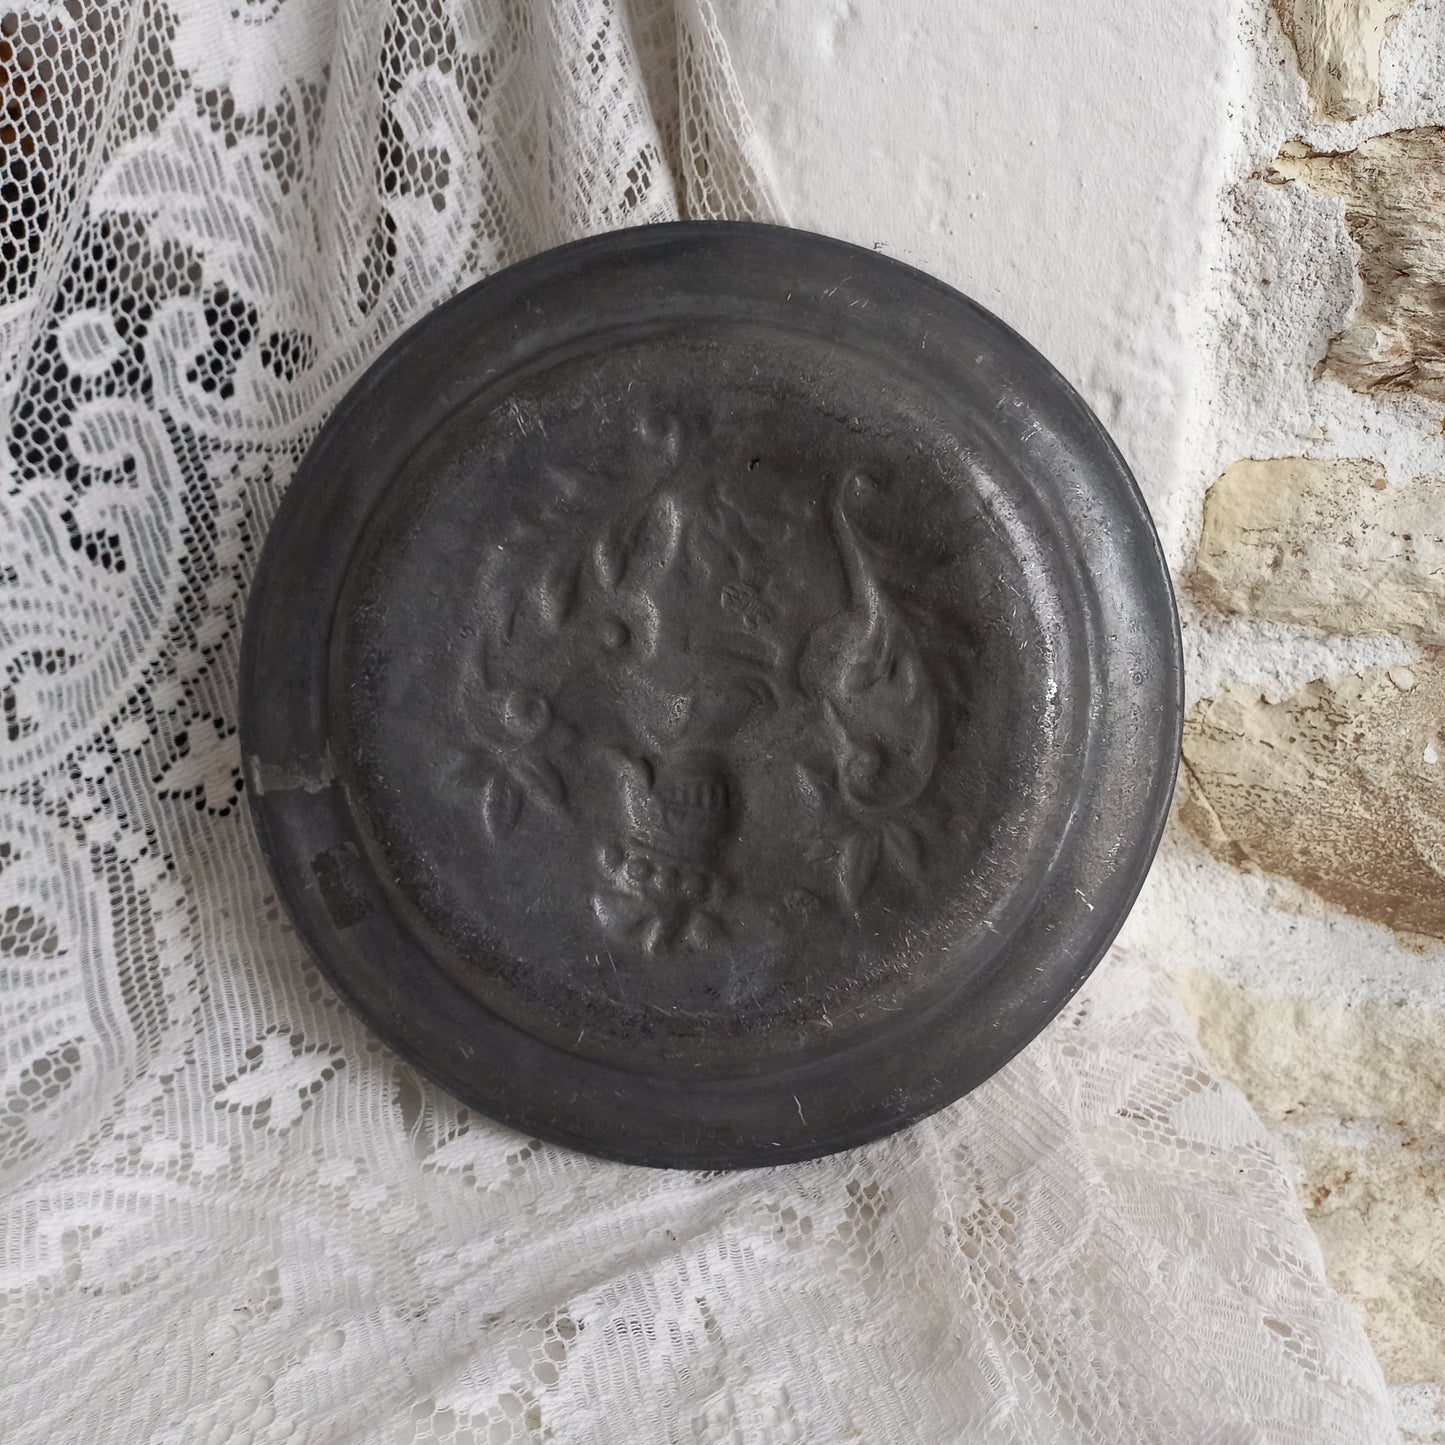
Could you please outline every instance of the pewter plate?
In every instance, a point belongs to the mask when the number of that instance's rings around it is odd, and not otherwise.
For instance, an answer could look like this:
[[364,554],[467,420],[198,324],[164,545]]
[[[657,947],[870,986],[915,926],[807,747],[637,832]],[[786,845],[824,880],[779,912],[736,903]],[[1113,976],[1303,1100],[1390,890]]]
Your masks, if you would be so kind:
[[995,1072],[1056,1014],[1108,947],[1141,885],[1167,813],[1181,724],[1181,667],[1174,601],[1156,537],[1130,473],[1094,415],[1043,358],[996,318],[929,276],[871,252],[802,232],[747,224],[677,224],[616,232],[541,255],[464,292],[400,338],[348,394],[300,468],[266,542],[248,612],[242,672],[242,743],[252,812],[281,897],[328,978],[391,1046],[466,1103],[529,1134],[648,1165],[724,1168],[793,1160],[863,1144],[948,1104]]

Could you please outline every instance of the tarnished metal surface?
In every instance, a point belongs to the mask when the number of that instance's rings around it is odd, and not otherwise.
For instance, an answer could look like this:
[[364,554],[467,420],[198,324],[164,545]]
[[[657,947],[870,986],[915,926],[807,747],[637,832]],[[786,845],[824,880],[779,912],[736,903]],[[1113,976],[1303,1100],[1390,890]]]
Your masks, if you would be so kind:
[[1042,1027],[1098,960],[1142,881],[1167,806],[1179,729],[1179,654],[1169,583],[1138,491],[1096,421],[1045,362],[994,318],[920,273],[843,244],[773,227],[680,225],[617,233],[539,257],[463,294],[402,339],[351,393],[303,466],[267,544],[247,624],[243,735],[254,813],[283,896],[328,974],[387,1040],[469,1103],[536,1134],[641,1163],[729,1166],[808,1156],[867,1140],[940,1107],[987,1076]]

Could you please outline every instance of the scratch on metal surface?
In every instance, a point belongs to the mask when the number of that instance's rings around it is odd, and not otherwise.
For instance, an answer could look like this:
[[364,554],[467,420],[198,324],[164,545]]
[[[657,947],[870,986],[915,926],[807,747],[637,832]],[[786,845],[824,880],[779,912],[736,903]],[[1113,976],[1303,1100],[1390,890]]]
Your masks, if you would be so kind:
[[250,754],[245,759],[245,769],[248,783],[256,797],[296,790],[315,793],[323,791],[335,782],[335,769],[329,745],[313,768],[302,765],[291,767],[281,764],[264,762],[258,755]]

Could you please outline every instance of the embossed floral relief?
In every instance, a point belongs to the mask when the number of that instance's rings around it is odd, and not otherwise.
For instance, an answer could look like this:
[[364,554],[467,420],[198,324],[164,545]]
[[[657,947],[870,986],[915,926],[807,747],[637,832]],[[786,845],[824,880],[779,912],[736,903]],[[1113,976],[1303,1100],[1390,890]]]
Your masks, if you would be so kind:
[[[605,936],[655,955],[678,949],[707,949],[730,937],[740,913],[763,908],[775,928],[791,932],[825,909],[852,916],[886,874],[910,888],[921,881],[934,817],[926,796],[939,761],[943,698],[908,611],[883,582],[885,558],[854,515],[875,484],[859,471],[763,493],[708,474],[699,437],[675,421],[644,431],[658,480],[619,515],[598,517],[589,505],[590,478],[552,475],[546,500],[504,538],[482,579],[490,621],[458,679],[456,704],[466,738],[455,776],[474,798],[482,836],[502,848],[525,817],[595,832],[591,912]],[[740,885],[738,848],[746,818],[761,812],[793,851],[763,890]]]

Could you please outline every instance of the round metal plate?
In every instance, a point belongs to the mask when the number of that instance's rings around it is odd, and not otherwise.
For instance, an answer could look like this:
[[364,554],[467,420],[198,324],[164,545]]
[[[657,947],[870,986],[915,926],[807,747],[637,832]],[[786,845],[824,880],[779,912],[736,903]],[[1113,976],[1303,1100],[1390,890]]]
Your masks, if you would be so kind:
[[753,225],[683,224],[617,232],[541,255],[461,294],[402,337],[348,394],[304,462],[266,542],[246,622],[241,736],[253,814],[282,898],[328,976],[385,1040],[466,1103],[533,1135],[655,1166],[735,1167],[820,1155],[886,1134],[952,1101],[998,1069],[1057,1013],[1107,948],[1138,890],[1165,820],[1179,742],[1181,670],[1174,602],[1154,531],[1128,471],[1096,419],[1050,365],[997,319],[932,278],[874,253],[798,231]]

